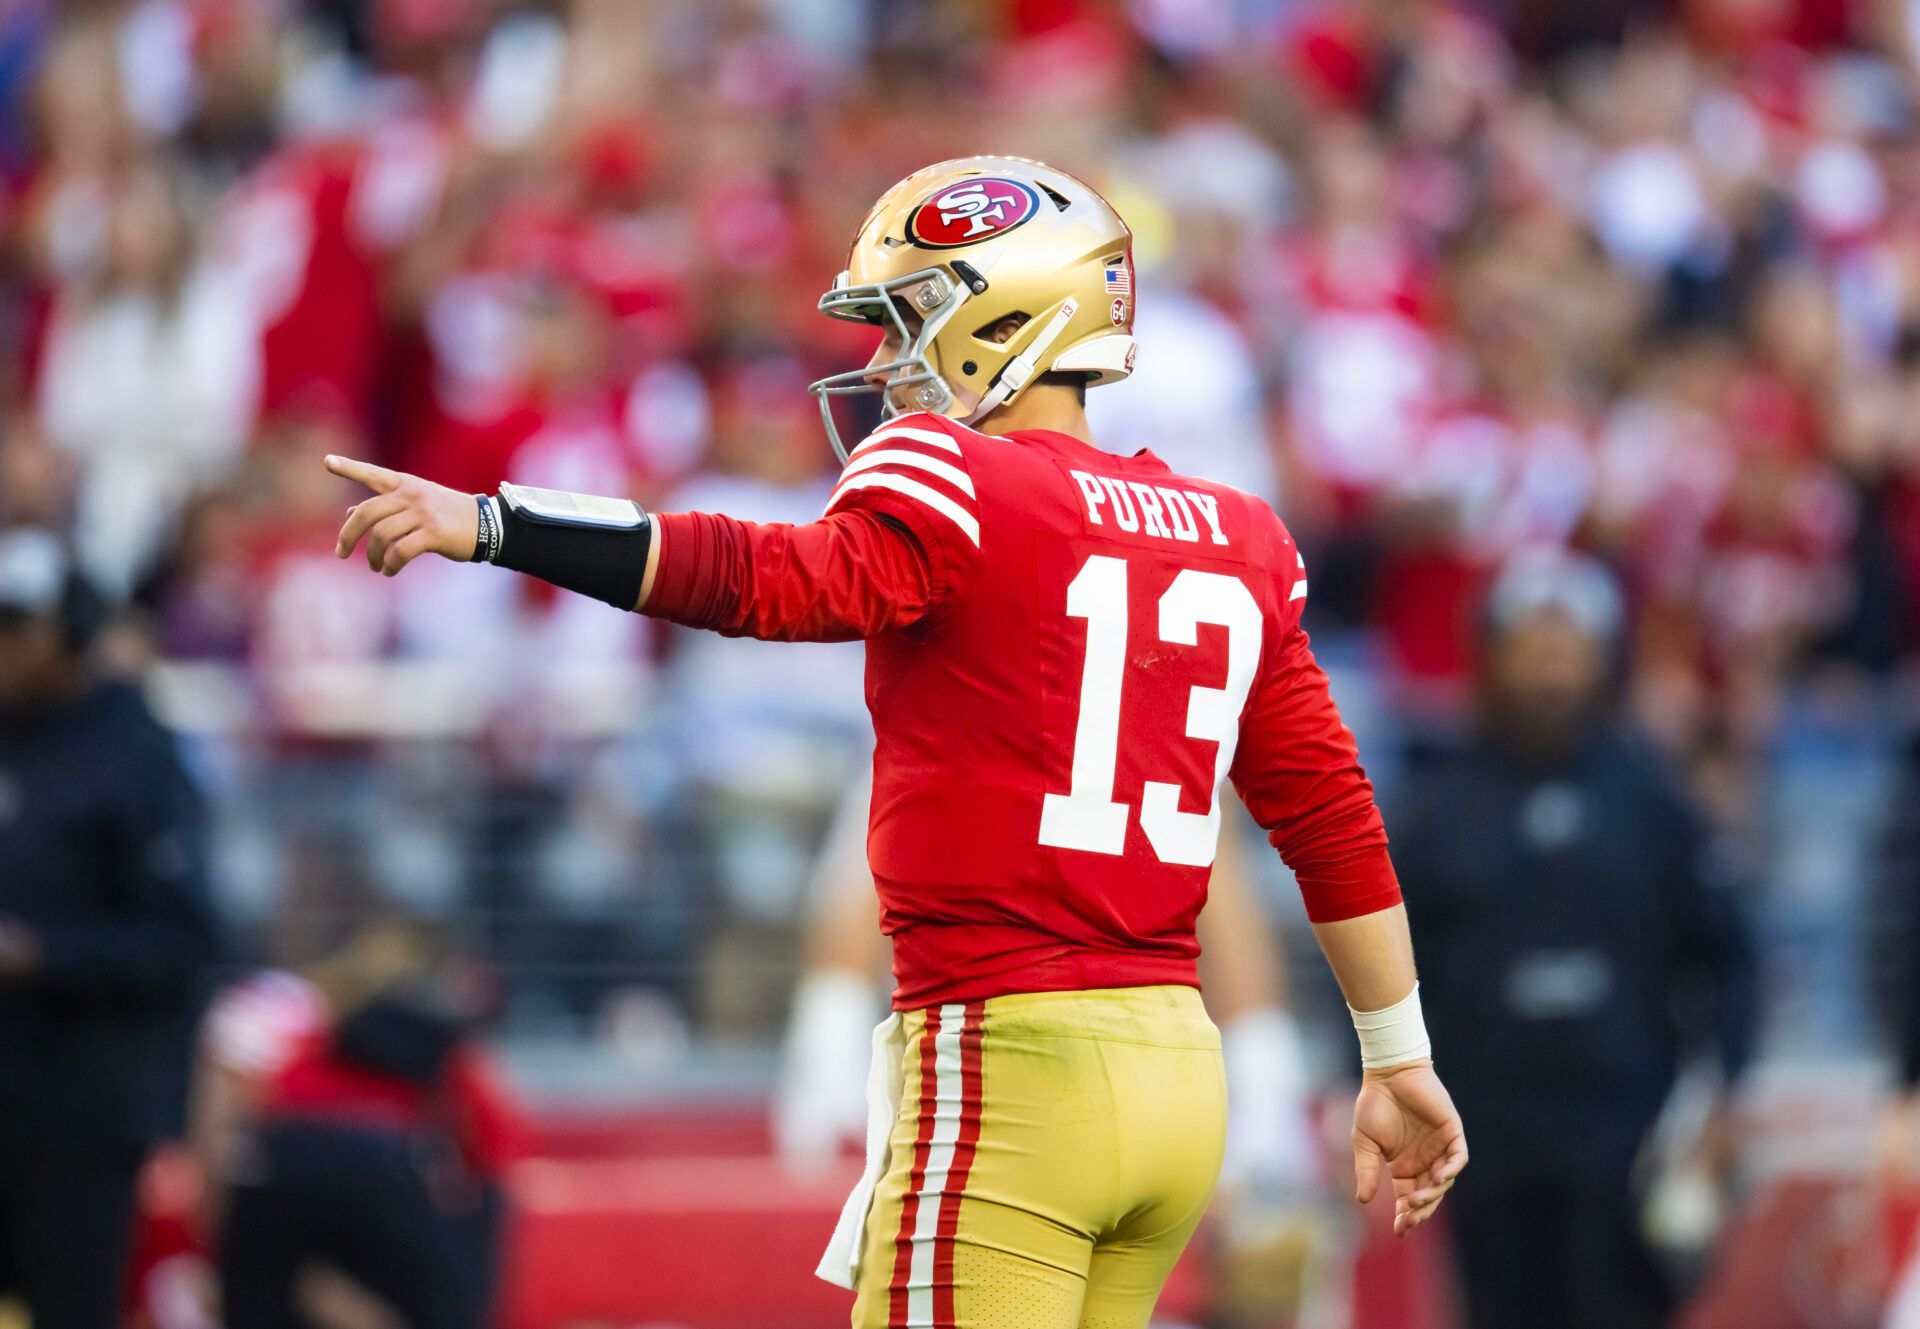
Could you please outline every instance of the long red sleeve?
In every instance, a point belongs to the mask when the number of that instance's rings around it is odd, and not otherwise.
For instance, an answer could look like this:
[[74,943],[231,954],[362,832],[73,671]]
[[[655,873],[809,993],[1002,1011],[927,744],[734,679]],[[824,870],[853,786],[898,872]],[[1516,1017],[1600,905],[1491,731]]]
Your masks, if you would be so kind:
[[1402,899],[1370,782],[1359,763],[1353,736],[1341,721],[1324,674],[1313,657],[1306,633],[1295,629],[1280,644],[1250,699],[1231,776],[1236,789],[1298,880],[1310,921],[1329,922],[1373,912],[1397,904]]
[[727,635],[791,641],[840,641],[869,638],[919,620],[932,603],[932,580],[926,556],[914,535],[874,511],[850,508],[805,525],[759,524],[707,513],[661,514],[655,518],[660,549],[653,588],[642,610],[649,615]]

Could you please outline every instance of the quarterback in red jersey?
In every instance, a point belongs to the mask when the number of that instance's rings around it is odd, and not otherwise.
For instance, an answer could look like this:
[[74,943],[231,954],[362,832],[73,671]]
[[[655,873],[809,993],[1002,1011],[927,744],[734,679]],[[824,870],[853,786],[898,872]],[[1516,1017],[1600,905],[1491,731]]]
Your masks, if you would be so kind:
[[[350,514],[336,550],[345,558],[365,539],[369,566],[391,575],[423,553],[498,563],[626,608],[719,633],[789,640],[866,640],[867,694],[877,734],[869,855],[895,957],[895,1015],[876,1032],[868,1166],[819,1272],[856,1290],[856,1326],[1145,1327],[1162,1283],[1205,1209],[1220,1162],[1225,1110],[1218,1037],[1197,996],[1195,929],[1217,843],[1222,785],[1231,783],[1297,876],[1319,939],[1353,1011],[1366,1070],[1352,1132],[1361,1201],[1390,1173],[1400,1233],[1429,1218],[1466,1160],[1464,1132],[1429,1058],[1406,923],[1373,794],[1299,625],[1308,583],[1293,539],[1267,505],[1230,487],[1174,473],[1148,451],[1120,458],[1092,446],[1083,394],[1133,368],[1131,233],[1102,197],[1073,176],[1021,158],[973,158],[930,167],[895,186],[872,210],[822,311],[877,324],[884,340],[869,366],[814,385],[844,471],[821,520],[800,526],[759,525],[704,513],[650,515],[629,501],[501,486],[500,495],[466,495],[344,458],[327,464],[377,491]],[[831,403],[853,391],[882,395],[884,423],[850,451],[840,444]]]

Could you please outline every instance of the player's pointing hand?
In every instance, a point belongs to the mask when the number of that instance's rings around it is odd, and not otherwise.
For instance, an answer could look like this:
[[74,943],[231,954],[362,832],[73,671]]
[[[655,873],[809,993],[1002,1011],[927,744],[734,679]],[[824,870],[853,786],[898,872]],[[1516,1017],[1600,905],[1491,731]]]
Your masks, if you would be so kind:
[[478,537],[478,508],[473,496],[410,475],[349,458],[328,455],[324,463],[330,472],[373,489],[375,495],[350,509],[336,542],[336,555],[343,559],[349,557],[364,537],[367,543],[366,556],[369,568],[391,577],[422,554],[437,553],[456,562],[472,560]]

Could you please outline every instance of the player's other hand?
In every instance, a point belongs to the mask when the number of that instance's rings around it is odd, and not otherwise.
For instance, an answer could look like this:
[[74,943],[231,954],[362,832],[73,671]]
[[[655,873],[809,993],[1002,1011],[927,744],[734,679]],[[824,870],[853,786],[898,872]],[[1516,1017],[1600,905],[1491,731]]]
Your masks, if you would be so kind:
[[1366,1072],[1356,1101],[1352,1137],[1358,1203],[1370,1203],[1378,1187],[1383,1168],[1391,1178],[1395,1199],[1394,1232],[1401,1237],[1429,1219],[1469,1159],[1461,1117],[1429,1061],[1422,1061]]
[[420,555],[435,553],[454,561],[470,561],[477,545],[479,517],[475,497],[413,476],[349,458],[328,455],[324,463],[331,473],[362,484],[374,491],[373,496],[351,508],[336,541],[336,556],[348,559],[363,538],[366,542],[366,557],[369,568],[391,577]]

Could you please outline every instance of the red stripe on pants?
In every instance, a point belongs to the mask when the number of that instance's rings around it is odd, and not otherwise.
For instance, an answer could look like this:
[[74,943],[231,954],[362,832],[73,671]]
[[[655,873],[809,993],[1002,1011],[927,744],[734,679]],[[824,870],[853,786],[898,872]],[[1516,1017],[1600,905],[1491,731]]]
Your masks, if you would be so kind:
[[904,1329],[908,1319],[908,1288],[911,1272],[912,1244],[936,1118],[937,1089],[936,1046],[940,1022],[939,1008],[931,1007],[926,1010],[920,1048],[920,1101],[914,1158],[897,1235],[894,1275],[890,1285],[889,1325],[894,1329]]
[[961,1068],[961,1102],[958,1134],[937,1230],[934,1265],[934,1324],[937,1329],[955,1329],[954,1265],[958,1217],[980,1132],[982,1116],[982,1028],[984,1001],[967,1004],[960,1036]]

